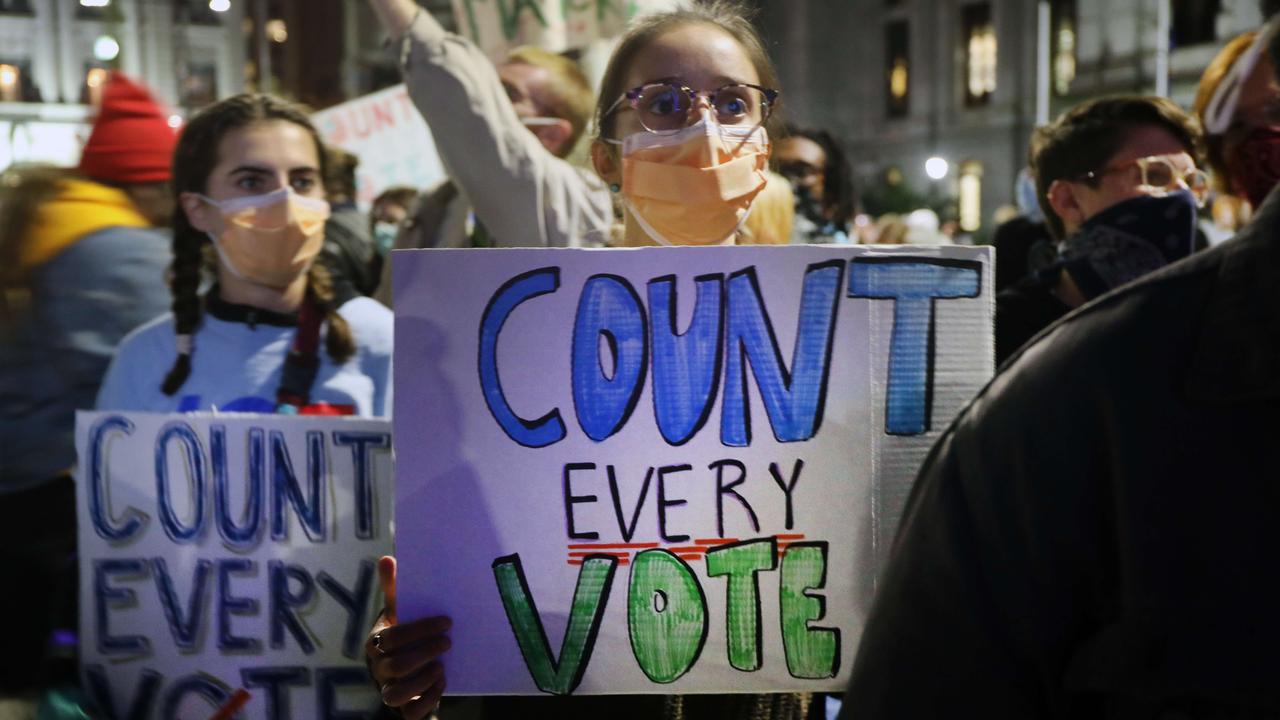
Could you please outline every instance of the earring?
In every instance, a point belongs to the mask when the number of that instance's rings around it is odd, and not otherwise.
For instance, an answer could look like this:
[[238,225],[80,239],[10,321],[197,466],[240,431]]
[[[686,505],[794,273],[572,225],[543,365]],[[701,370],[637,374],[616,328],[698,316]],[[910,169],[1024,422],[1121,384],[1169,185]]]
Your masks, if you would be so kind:
[[614,193],[620,192],[620,185],[617,183],[613,183],[609,185],[610,191]]

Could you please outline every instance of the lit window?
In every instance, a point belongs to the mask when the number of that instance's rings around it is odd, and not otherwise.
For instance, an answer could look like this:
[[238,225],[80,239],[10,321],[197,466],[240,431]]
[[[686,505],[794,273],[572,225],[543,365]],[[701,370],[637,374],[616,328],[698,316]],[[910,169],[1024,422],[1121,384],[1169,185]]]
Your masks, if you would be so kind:
[[887,115],[892,118],[906,117],[909,113],[910,79],[909,39],[909,28],[905,19],[889,23],[886,27],[886,81]]
[[285,21],[281,19],[271,19],[265,24],[265,28],[267,36],[272,42],[279,43],[283,43],[287,41],[288,37],[287,27]]
[[989,2],[965,6],[962,11],[962,18],[964,37],[966,41],[965,66],[966,75],[965,92],[965,104],[969,106],[986,105],[996,89],[997,73],[997,42]]
[[1055,94],[1063,96],[1068,94],[1076,75],[1076,55],[1077,39],[1074,0],[1058,0],[1052,4],[1051,21],[1052,85]]
[[981,163],[974,161],[968,161],[961,164],[959,176],[959,221],[960,229],[965,232],[975,232],[980,228],[982,213],[981,199],[983,167]]
[[0,64],[0,100],[7,102],[13,102],[20,100],[20,73],[18,68],[13,65],[7,64]]

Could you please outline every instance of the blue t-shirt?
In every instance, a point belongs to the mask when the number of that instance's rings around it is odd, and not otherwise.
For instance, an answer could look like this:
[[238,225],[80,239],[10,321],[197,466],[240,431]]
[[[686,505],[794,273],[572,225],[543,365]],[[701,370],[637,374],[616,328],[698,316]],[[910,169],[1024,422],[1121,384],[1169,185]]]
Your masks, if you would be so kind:
[[[120,344],[97,396],[98,410],[169,412],[219,411],[226,412],[275,412],[277,393],[286,356],[297,329],[291,325],[219,319],[206,312],[195,335],[190,376],[174,395],[165,395],[160,388],[176,357],[174,320],[171,312],[131,332]],[[345,408],[360,417],[389,417],[392,403],[391,373],[393,324],[391,311],[374,300],[361,296],[344,303],[337,312],[350,324],[357,352],[345,363],[335,365],[324,350],[323,337],[318,354],[320,365],[310,393],[310,402]]]

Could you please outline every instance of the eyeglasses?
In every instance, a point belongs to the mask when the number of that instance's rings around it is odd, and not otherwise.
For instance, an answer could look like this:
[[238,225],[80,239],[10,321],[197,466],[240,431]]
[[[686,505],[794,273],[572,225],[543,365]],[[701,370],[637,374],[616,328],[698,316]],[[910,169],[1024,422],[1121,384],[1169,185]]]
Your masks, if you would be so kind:
[[650,83],[627,91],[604,112],[605,117],[625,103],[635,111],[641,124],[647,131],[657,134],[671,134],[689,126],[691,113],[699,97],[706,97],[720,125],[753,127],[766,122],[780,93],[776,90],[745,83],[728,84],[712,90],[698,91],[685,86],[668,83]]
[[1209,180],[1207,174],[1191,165],[1190,169],[1184,169],[1174,162],[1189,159],[1186,154],[1174,154],[1143,157],[1100,170],[1086,173],[1081,179],[1096,181],[1105,175],[1125,171],[1135,166],[1139,169],[1139,189],[1148,194],[1158,197],[1187,188],[1201,205],[1206,201],[1210,190]]

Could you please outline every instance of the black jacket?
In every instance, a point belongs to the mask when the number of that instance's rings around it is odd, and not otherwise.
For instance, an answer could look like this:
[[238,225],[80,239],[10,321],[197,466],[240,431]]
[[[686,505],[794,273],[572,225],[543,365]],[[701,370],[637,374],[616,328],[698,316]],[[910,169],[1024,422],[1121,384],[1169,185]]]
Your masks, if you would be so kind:
[[1026,349],[965,410],[935,446],[917,480],[861,643],[843,718],[997,717],[1002,718],[1201,718],[1280,717],[1280,285],[1280,199],[1274,191],[1252,226],[1228,243],[1164,269],[1079,309]]

